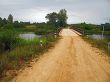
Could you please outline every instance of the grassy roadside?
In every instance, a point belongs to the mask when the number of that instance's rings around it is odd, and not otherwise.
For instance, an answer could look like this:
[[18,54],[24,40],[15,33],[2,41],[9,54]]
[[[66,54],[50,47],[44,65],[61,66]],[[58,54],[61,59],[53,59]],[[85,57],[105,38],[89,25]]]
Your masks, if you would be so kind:
[[44,41],[42,42],[43,46],[42,45],[41,47],[39,42],[41,42],[37,39],[35,39],[31,41],[20,40],[21,44],[21,46],[19,46],[9,52],[4,53],[1,55],[0,56],[0,75],[3,81],[1,82],[7,82],[15,76],[17,75],[17,71],[26,66],[30,64],[28,63],[31,62],[34,58],[37,59],[38,59],[40,55],[47,51],[54,45],[59,38],[56,38],[56,40],[53,36],[50,36],[46,37],[42,37],[40,40]]
[[106,52],[109,57],[110,55],[110,50],[108,50],[108,40],[99,40],[93,39],[91,38],[86,36],[82,36],[83,39],[93,45],[93,46],[102,50],[105,51],[105,54]]

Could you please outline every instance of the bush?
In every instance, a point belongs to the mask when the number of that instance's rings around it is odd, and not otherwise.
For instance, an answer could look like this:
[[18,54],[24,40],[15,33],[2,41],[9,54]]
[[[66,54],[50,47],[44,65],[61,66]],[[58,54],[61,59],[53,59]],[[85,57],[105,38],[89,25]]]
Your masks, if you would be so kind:
[[6,29],[0,33],[0,47],[3,49],[0,49],[0,51],[9,50],[13,48],[15,46],[13,45],[17,43],[17,38],[15,32],[12,30]]
[[36,29],[35,33],[39,35],[43,35],[51,33],[56,31],[56,28],[50,25],[44,24],[45,25],[39,24],[37,26],[36,24]]
[[2,27],[5,29],[13,29],[14,28],[13,24],[9,23],[5,25]]
[[[47,37],[46,37],[36,38],[32,40],[28,40],[20,39],[16,41],[18,41],[17,43],[17,47],[12,50],[11,51],[7,53],[3,53],[3,55],[0,55],[0,77],[2,77],[6,75],[5,72],[7,72],[9,70],[18,70],[24,65],[28,64],[28,62],[30,62],[33,58],[37,57],[35,58],[39,57],[40,54],[43,53],[48,50],[48,47],[49,49],[52,45],[52,41],[53,43],[56,39],[52,36],[51,35]],[[40,45],[40,40],[42,40],[42,42],[43,46]]]

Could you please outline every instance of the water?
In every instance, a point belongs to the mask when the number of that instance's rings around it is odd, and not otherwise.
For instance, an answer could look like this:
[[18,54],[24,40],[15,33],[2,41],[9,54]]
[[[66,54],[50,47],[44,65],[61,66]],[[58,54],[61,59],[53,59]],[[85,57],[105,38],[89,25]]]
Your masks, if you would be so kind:
[[32,32],[28,32],[30,33],[24,33],[19,35],[20,38],[28,40],[31,40],[35,38],[40,38],[41,36],[42,35],[37,35]]
[[87,36],[92,38],[95,39],[99,40],[104,39],[110,40],[110,35],[105,35],[102,37],[103,36],[98,34],[94,34],[92,35],[87,35]]

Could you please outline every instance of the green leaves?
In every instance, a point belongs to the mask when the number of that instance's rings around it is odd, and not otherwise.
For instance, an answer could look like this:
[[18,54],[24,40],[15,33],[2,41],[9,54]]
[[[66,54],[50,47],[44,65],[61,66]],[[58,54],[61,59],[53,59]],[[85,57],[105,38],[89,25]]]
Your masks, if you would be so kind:
[[17,38],[15,32],[13,30],[5,29],[4,31],[0,32],[0,45],[3,50],[3,51],[9,49],[13,48],[12,47],[11,43],[12,44],[13,43],[14,45],[17,41],[16,42]]
[[67,15],[67,11],[65,9],[61,9],[59,12],[59,13],[54,12],[52,13],[46,14],[48,15],[44,18],[48,19],[48,23],[54,25],[56,27],[65,27],[67,24],[67,19],[68,19]]
[[8,21],[9,23],[13,23],[13,16],[10,14],[8,17]]

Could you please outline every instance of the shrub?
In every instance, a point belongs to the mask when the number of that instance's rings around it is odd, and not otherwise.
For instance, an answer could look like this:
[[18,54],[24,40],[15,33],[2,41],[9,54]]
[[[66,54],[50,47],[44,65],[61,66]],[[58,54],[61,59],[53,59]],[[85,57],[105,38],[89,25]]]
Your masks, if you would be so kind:
[[56,28],[50,25],[44,24],[46,25],[41,25],[43,24],[39,25],[36,25],[36,29],[35,33],[39,35],[45,35],[56,31]]
[[14,28],[13,24],[9,23],[5,25],[2,27],[5,29],[13,29]]
[[0,49],[1,51],[8,50],[9,50],[14,47],[14,43],[15,45],[17,41],[17,38],[15,32],[12,30],[6,29],[0,33],[0,47],[3,49]]

